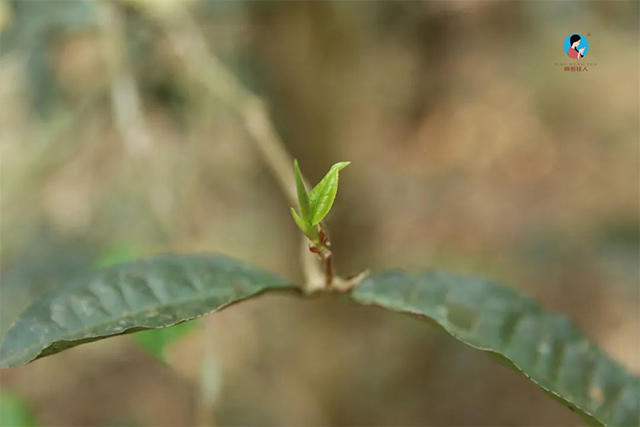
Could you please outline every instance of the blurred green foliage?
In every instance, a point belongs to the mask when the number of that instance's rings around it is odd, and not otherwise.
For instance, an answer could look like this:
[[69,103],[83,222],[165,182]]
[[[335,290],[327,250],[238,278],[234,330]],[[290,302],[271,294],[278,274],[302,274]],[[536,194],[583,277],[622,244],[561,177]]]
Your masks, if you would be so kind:
[[144,331],[136,333],[133,337],[137,343],[141,345],[148,352],[161,361],[167,363],[168,361],[168,352],[171,345],[174,344],[194,329],[199,324],[198,320],[179,324],[171,327],[155,330]]
[[0,395],[0,426],[5,427],[33,427],[35,424],[33,413],[25,402],[16,396],[10,393],[2,392]]

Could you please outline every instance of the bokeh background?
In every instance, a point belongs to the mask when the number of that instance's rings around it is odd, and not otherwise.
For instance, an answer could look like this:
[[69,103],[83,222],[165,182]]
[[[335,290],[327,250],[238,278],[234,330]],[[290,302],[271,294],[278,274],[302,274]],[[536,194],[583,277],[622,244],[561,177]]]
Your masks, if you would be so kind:
[[[200,60],[203,49],[218,59],[248,88],[267,102],[275,128],[312,183],[318,180],[335,161],[349,160],[353,164],[342,173],[337,203],[328,219],[338,272],[346,276],[370,268],[440,269],[492,278],[539,299],[546,308],[568,316],[613,357],[636,374],[640,373],[639,206],[639,2],[557,1],[337,1],[333,2],[219,1],[0,1],[1,285],[0,335],[36,297],[80,272],[119,261],[161,253],[221,252],[300,281],[299,233],[289,215],[289,204],[238,114],[211,92]],[[128,336],[86,345],[0,374],[1,400],[41,426],[357,425],[578,425],[579,419],[520,376],[456,342],[429,324],[329,297],[306,299],[269,295],[237,306],[202,321],[169,346],[163,363]],[[574,31],[588,36],[587,72],[564,72],[563,40]],[[184,35],[181,52],[172,42],[171,31]],[[4,416],[3,426],[24,422]]]

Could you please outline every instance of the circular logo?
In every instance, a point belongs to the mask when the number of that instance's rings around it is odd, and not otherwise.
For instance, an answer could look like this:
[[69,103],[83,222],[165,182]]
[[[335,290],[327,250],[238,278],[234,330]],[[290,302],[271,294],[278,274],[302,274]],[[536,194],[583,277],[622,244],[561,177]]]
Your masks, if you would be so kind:
[[563,45],[564,51],[571,59],[579,59],[583,57],[588,53],[589,49],[589,44],[587,39],[581,34],[577,33],[573,33],[566,38]]

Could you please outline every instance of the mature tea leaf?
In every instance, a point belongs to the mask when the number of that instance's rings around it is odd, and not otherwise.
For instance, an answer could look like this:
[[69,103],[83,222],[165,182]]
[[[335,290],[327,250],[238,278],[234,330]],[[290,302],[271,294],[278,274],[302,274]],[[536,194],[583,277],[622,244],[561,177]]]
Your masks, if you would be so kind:
[[41,357],[47,356],[80,344],[124,333],[170,326],[213,312],[235,302],[248,298],[268,289],[280,289],[293,287],[286,280],[255,267],[219,255],[186,255],[182,256],[166,256],[133,262],[97,271],[62,286],[45,295],[24,311],[7,333],[0,346],[0,369],[27,363]]
[[334,202],[338,188],[338,180],[339,172],[350,164],[350,162],[342,162],[334,164],[329,171],[324,177],[312,190],[309,194],[309,199],[312,215],[312,225],[317,225],[329,212]]
[[443,273],[427,272],[418,274],[394,271],[377,274],[367,279],[352,292],[352,298],[365,305],[373,305],[430,319],[460,341],[493,355],[501,362],[532,380],[549,395],[575,411],[588,423],[598,425],[638,425],[640,414],[640,380],[629,373],[588,340],[565,318],[545,311],[534,301],[512,290],[481,279],[465,278]]
[[312,219],[311,210],[308,197],[308,193],[305,185],[304,180],[300,171],[298,161],[294,159],[294,166],[296,186],[297,193],[300,211],[301,216],[305,221],[310,223]]
[[[640,413],[640,381],[587,340],[567,319],[544,311],[538,304],[514,291],[481,279],[465,278],[443,273],[430,272],[415,274],[396,271],[376,274],[363,281],[350,295],[354,300],[364,305],[373,305],[430,319],[462,342],[488,353],[500,362],[529,378],[549,395],[575,411],[591,425],[637,425]],[[267,272],[224,257],[223,256],[170,256],[135,262],[102,270],[57,289],[42,298],[24,312],[6,335],[0,347],[0,367],[8,367],[26,363],[76,345],[119,334],[174,325],[203,315],[266,290],[291,289],[291,284]]]
[[[163,362],[167,362],[167,352],[169,347],[190,331],[192,331],[196,322],[185,322],[180,324],[165,328],[151,329],[133,334],[134,341],[159,360]],[[144,257],[144,252],[129,244],[121,244],[105,251],[100,255],[94,263],[94,268],[105,268]]]

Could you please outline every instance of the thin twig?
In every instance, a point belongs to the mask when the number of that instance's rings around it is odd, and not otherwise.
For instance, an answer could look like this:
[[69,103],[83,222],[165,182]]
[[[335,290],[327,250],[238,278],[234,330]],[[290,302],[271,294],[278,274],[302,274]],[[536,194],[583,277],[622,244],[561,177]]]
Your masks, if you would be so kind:
[[[162,26],[168,38],[187,65],[187,68],[199,82],[209,89],[212,94],[223,101],[243,118],[247,129],[269,168],[292,205],[297,203],[294,177],[292,169],[293,160],[270,120],[266,105],[262,100],[244,87],[216,56],[210,53],[204,36],[187,10],[178,1],[169,9],[151,7],[146,9]],[[301,256],[301,262],[305,278],[304,291],[311,292],[324,288],[325,278],[318,258],[308,251],[308,241],[303,237]]]
[[267,109],[263,101],[254,96],[246,104],[245,108],[241,112],[249,132],[253,138],[274,175],[291,204],[297,204],[297,198],[295,186],[294,177],[292,170],[293,158],[286,150],[275,130],[272,123],[269,119]]
[[105,2],[102,7],[101,21],[103,32],[104,45],[110,77],[111,91],[111,101],[116,127],[122,136],[127,150],[132,156],[141,156],[148,152],[152,144],[152,139],[150,135],[142,113],[142,105],[137,84],[126,54],[126,35],[120,10],[113,3]]
[[325,249],[325,253],[323,255],[323,259],[325,266],[325,281],[327,288],[331,287],[334,279],[334,273],[332,263],[332,257],[333,259],[332,253],[329,249]]

